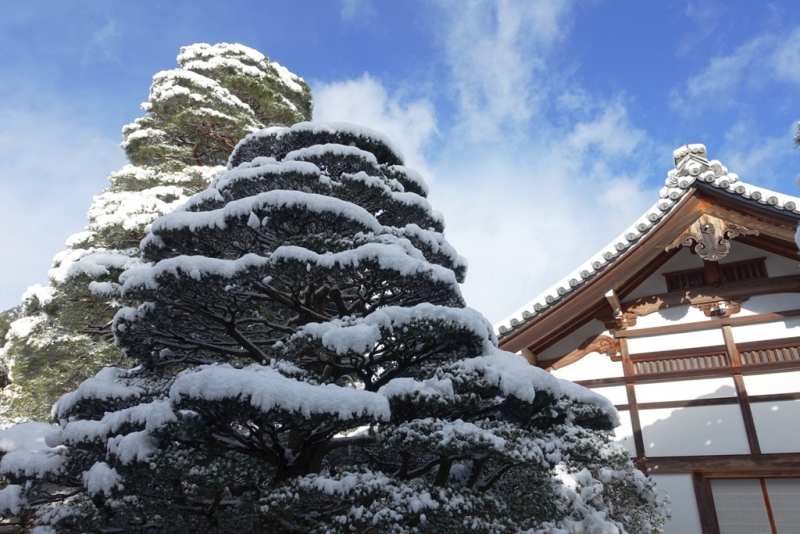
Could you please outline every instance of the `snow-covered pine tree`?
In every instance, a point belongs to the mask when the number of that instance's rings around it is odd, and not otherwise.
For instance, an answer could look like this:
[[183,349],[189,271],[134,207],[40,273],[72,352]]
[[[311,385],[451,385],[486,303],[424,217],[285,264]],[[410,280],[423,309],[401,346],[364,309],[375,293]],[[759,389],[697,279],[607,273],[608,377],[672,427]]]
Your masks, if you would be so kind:
[[117,343],[137,365],[134,369],[107,368],[58,401],[54,410],[62,428],[46,438],[52,451],[8,453],[0,462],[0,470],[12,483],[0,493],[0,507],[13,514],[34,507],[38,533],[137,532],[406,533],[655,532],[664,514],[660,494],[609,436],[618,421],[616,411],[604,398],[534,367],[520,357],[497,349],[491,326],[478,312],[465,307],[458,287],[467,266],[443,237],[443,218],[425,200],[427,188],[418,174],[404,166],[400,152],[378,132],[345,124],[300,123],[290,128],[270,128],[250,135],[235,148],[227,170],[179,210],[155,221],[141,248],[149,266],[131,273],[123,283],[122,296],[144,304],[120,310],[113,321]]
[[0,426],[31,419],[48,420],[52,403],[106,365],[124,365],[110,330],[111,319],[120,306],[118,279],[121,273],[140,264],[139,244],[146,226],[207,186],[221,170],[237,141],[249,133],[268,126],[288,125],[311,118],[311,93],[304,81],[258,52],[242,45],[221,43],[215,45],[199,44],[183,47],[177,58],[180,68],[155,74],[148,101],[142,105],[147,115],[124,127],[122,146],[132,164],[109,176],[111,186],[95,198],[88,212],[89,224],[83,231],[68,238],[66,250],[58,254],[49,273],[50,282],[47,287],[34,286],[24,295],[21,315],[11,326],[7,346],[1,350],[10,385],[0,398]]

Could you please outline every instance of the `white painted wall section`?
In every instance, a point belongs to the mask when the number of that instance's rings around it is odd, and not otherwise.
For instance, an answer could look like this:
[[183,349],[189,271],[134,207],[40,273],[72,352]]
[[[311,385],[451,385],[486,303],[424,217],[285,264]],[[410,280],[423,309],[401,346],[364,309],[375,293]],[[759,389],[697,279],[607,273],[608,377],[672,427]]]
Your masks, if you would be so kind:
[[627,392],[626,388],[623,384],[622,386],[613,386],[589,388],[594,392],[605,397],[611,402],[616,405],[628,404]]
[[663,273],[694,269],[703,267],[703,263],[701,258],[694,254],[693,255],[689,249],[683,248],[664,264],[659,270],[644,281],[626,296],[624,300],[629,301],[644,297],[667,292],[667,286]]
[[671,501],[668,507],[671,511],[671,518],[667,520],[664,526],[664,534],[702,534],[701,525],[696,500],[692,478],[690,474],[651,475],[658,487],[666,491]]
[[[665,351],[683,349],[692,349],[700,347],[724,345],[724,340],[721,328],[713,329],[689,332],[677,333],[628,339],[628,348],[631,355],[639,353]],[[800,335],[800,329],[797,334]],[[734,338],[739,342],[738,338]]]
[[616,377],[620,377],[624,375],[622,362],[614,362],[605,354],[593,352],[585,356],[581,359],[567,366],[552,372],[554,376],[572,381]]
[[611,335],[602,322],[598,320],[592,320],[574,331],[565,337],[543,351],[537,354],[537,358],[540,363],[544,363],[548,360],[559,358],[571,352],[582,344],[587,340],[595,337],[600,334],[604,334],[610,337]]
[[637,318],[636,326],[629,327],[629,331],[644,328],[658,327],[695,322],[709,321],[702,310],[695,308],[690,305],[685,305],[666,309]]
[[731,328],[734,341],[738,344],[741,343],[773,339],[781,339],[795,337],[800,337],[800,317],[790,317],[783,320],[765,323],[737,326]]
[[777,293],[779,294],[760,295],[752,297],[742,303],[741,310],[736,317],[791,310],[800,308],[800,293]]
[[751,396],[800,392],[800,371],[785,371],[787,372],[758,374],[752,375],[744,375],[743,379],[747,393]]
[[679,456],[733,454],[749,454],[750,452],[739,405],[722,405],[667,409],[639,410],[646,456]]
[[790,400],[786,401],[750,403],[760,447],[763,453],[779,453],[800,452],[800,400]]
[[635,388],[637,403],[643,403],[718,398],[736,397],[735,385],[732,377],[663,382],[646,384],[637,384]]

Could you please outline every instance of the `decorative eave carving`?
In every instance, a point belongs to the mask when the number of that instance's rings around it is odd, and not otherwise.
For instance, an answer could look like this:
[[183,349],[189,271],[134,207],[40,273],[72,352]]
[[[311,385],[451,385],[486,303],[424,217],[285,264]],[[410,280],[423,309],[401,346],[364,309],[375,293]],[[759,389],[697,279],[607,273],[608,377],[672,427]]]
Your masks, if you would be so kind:
[[556,370],[564,367],[579,360],[590,353],[595,352],[606,354],[614,361],[621,361],[619,341],[601,333],[600,335],[589,338],[578,348],[561,358],[546,370],[550,371]]
[[742,235],[759,235],[758,231],[705,214],[704,214],[669,245],[664,250],[668,251],[682,246],[693,248],[693,252],[699,255],[703,260],[716,262],[727,255],[731,247],[730,240]]

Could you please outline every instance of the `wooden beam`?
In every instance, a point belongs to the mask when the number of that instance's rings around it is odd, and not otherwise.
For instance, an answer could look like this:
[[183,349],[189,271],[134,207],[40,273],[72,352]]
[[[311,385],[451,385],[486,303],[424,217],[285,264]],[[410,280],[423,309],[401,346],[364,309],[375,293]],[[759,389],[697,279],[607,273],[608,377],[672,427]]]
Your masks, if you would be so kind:
[[538,361],[536,356],[532,351],[527,348],[523,348],[521,351],[522,356],[532,365],[536,366],[538,365]]
[[790,317],[800,316],[800,309],[793,309],[784,311],[760,314],[738,317],[720,317],[703,321],[648,328],[640,328],[632,330],[616,331],[615,336],[619,338],[630,338],[652,336],[676,333],[711,329],[718,328],[722,326],[731,326],[751,324],[783,320]]
[[615,291],[612,289],[605,293],[605,297],[612,309],[614,317],[622,317],[622,306],[620,300]]
[[[652,402],[646,403],[638,403],[636,408],[640,411],[654,409],[679,408],[706,406],[731,405],[740,403],[738,397],[722,397],[720,398],[705,398],[685,400]],[[792,393],[786,393],[752,396],[748,395],[748,400],[751,405],[755,403],[766,402],[775,402],[800,399],[800,392],[794,392]],[[619,404],[614,407],[619,411],[626,411],[630,409],[630,404]]]
[[761,450],[754,421],[742,375],[736,373],[733,377],[738,400],[741,410],[747,437],[750,450],[752,454],[760,454]]
[[575,381],[575,383],[587,387],[621,385],[627,383],[663,382],[667,381],[730,376],[737,374],[745,375],[793,370],[800,370],[800,361],[786,361],[747,365],[740,368],[723,367],[708,369],[642,374],[627,376]]
[[674,291],[641,298],[622,303],[623,313],[632,313],[642,317],[658,311],[683,306],[705,304],[720,301],[736,300],[761,295],[784,293],[800,293],[800,274],[780,277],[755,279],[728,283],[717,287],[710,286],[682,291]]
[[635,449],[637,459],[645,457],[645,450],[643,442],[642,427],[638,412],[634,384],[628,383],[626,385],[626,389],[630,410],[629,408]]
[[698,472],[720,478],[731,477],[800,477],[800,453],[775,453],[773,454],[743,455],[718,455],[696,456],[662,457],[647,457],[647,463],[650,474],[666,474]]

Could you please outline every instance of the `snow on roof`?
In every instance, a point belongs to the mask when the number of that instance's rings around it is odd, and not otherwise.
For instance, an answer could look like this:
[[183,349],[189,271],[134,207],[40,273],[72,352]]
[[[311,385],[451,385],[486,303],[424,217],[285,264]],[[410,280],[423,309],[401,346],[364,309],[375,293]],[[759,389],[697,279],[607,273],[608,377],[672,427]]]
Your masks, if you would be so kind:
[[735,173],[731,173],[717,160],[708,161],[705,146],[701,144],[687,144],[672,152],[676,168],[669,171],[664,186],[659,192],[659,200],[626,230],[577,269],[494,326],[499,337],[503,337],[555,306],[567,296],[635,247],[637,243],[663,220],[666,215],[686,198],[696,183],[704,182],[731,195],[753,201],[775,210],[800,214],[800,198],[783,194],[741,182]]

